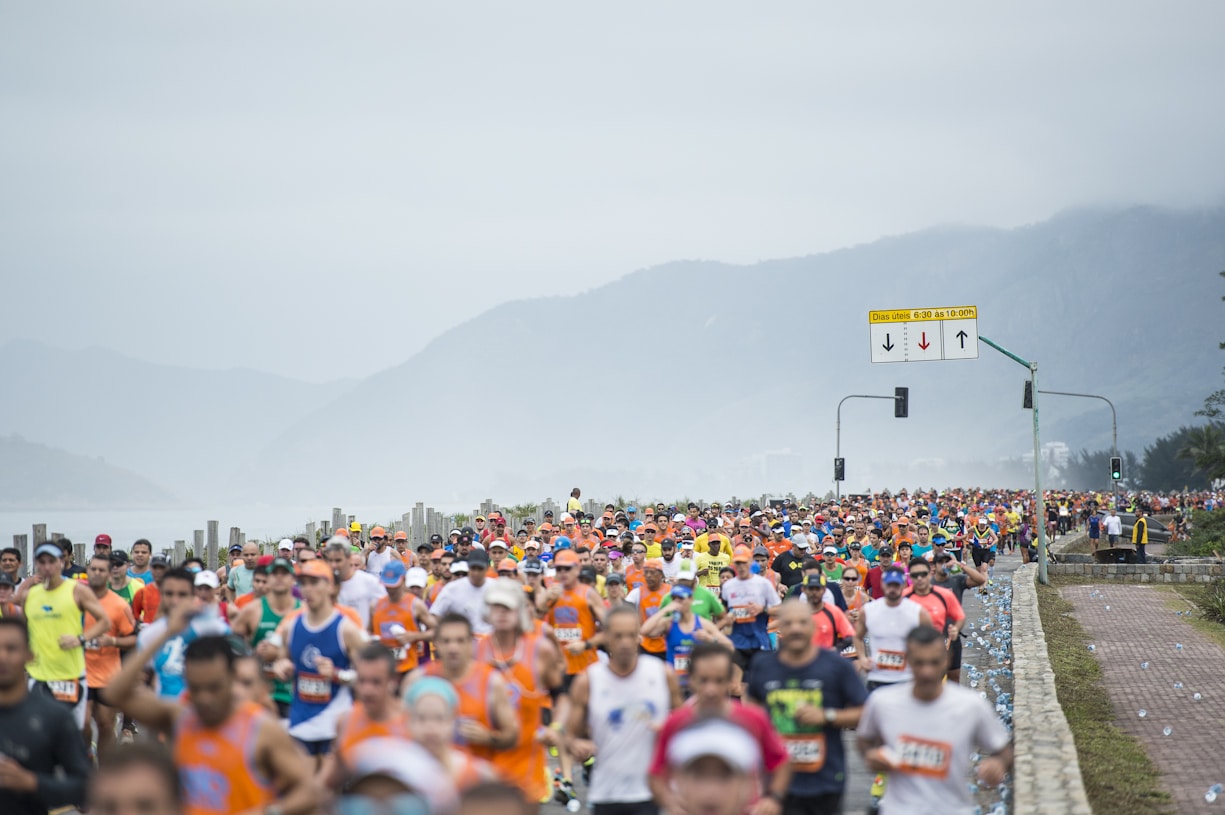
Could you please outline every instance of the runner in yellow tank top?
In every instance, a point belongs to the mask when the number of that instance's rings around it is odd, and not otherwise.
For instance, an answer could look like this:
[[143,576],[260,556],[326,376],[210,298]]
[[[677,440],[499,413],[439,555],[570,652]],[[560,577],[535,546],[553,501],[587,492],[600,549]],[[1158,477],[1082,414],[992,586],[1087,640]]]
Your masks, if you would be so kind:
[[[30,646],[35,658],[27,667],[32,689],[39,689],[72,709],[79,728],[84,726],[86,692],[85,681],[84,644],[107,633],[111,625],[110,618],[87,584],[62,578],[63,552],[56,543],[42,543],[35,551],[35,574],[24,582],[15,599],[28,620]],[[87,631],[83,627],[82,611],[88,611],[96,620]]]

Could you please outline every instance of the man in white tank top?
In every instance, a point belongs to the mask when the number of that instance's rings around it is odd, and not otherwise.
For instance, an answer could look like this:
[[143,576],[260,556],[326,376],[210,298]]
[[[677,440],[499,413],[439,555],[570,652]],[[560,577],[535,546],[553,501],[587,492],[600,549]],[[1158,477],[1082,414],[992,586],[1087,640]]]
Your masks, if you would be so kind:
[[593,755],[597,756],[587,794],[595,815],[657,815],[658,809],[648,784],[648,771],[654,750],[656,733],[671,711],[682,703],[677,677],[663,661],[651,656],[639,655],[639,613],[634,606],[619,606],[609,611],[603,629],[609,662],[593,664],[576,677],[570,693],[571,707],[566,725],[567,748],[579,763]]
[[[869,692],[880,686],[909,681],[914,678],[906,658],[906,637],[915,628],[921,625],[932,626],[931,616],[918,604],[903,597],[907,578],[906,572],[900,566],[891,566],[882,571],[883,597],[865,604],[856,624],[855,647],[860,668],[867,672],[866,679]],[[865,649],[865,638],[869,642]]]

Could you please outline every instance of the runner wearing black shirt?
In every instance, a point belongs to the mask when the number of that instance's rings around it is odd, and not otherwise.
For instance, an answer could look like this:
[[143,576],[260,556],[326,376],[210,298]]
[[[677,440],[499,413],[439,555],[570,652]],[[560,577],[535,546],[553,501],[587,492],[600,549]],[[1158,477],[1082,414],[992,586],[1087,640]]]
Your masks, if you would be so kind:
[[18,618],[0,617],[0,813],[7,815],[45,815],[52,809],[84,805],[90,768],[81,737],[70,710],[47,695],[28,693],[25,666],[33,657],[25,621]]

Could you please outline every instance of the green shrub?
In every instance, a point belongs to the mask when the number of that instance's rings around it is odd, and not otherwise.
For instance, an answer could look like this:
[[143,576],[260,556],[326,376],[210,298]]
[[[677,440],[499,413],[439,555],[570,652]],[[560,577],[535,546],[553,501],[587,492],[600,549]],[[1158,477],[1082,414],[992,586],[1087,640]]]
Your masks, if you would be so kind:
[[1170,555],[1191,556],[1216,556],[1225,551],[1225,511],[1218,510],[1210,512],[1196,510],[1192,516],[1192,532],[1189,539],[1172,544],[1168,551]]
[[1218,579],[1204,587],[1202,591],[1196,599],[1197,604],[1200,608],[1202,618],[1216,623],[1225,624],[1225,579]]

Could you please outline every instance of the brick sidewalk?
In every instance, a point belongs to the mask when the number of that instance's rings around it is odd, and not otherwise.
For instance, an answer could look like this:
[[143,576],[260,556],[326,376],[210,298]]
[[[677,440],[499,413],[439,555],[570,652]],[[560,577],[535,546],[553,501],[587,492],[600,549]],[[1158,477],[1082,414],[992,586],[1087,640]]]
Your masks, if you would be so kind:
[[[1225,741],[1225,716],[1220,711],[1225,698],[1225,650],[1195,629],[1174,611],[1191,607],[1179,598],[1172,610],[1166,603],[1177,595],[1143,585],[1094,584],[1061,588],[1061,595],[1075,606],[1074,615],[1087,632],[1103,671],[1103,684],[1112,701],[1120,728],[1139,738],[1159,771],[1181,814],[1221,811],[1225,800],[1209,806],[1202,797],[1213,783],[1225,783],[1225,761],[1220,750]],[[1172,727],[1172,736],[1163,736],[1163,728]],[[1140,709],[1148,710],[1145,719],[1138,716]],[[1192,698],[1197,692],[1203,696],[1200,702]]]

